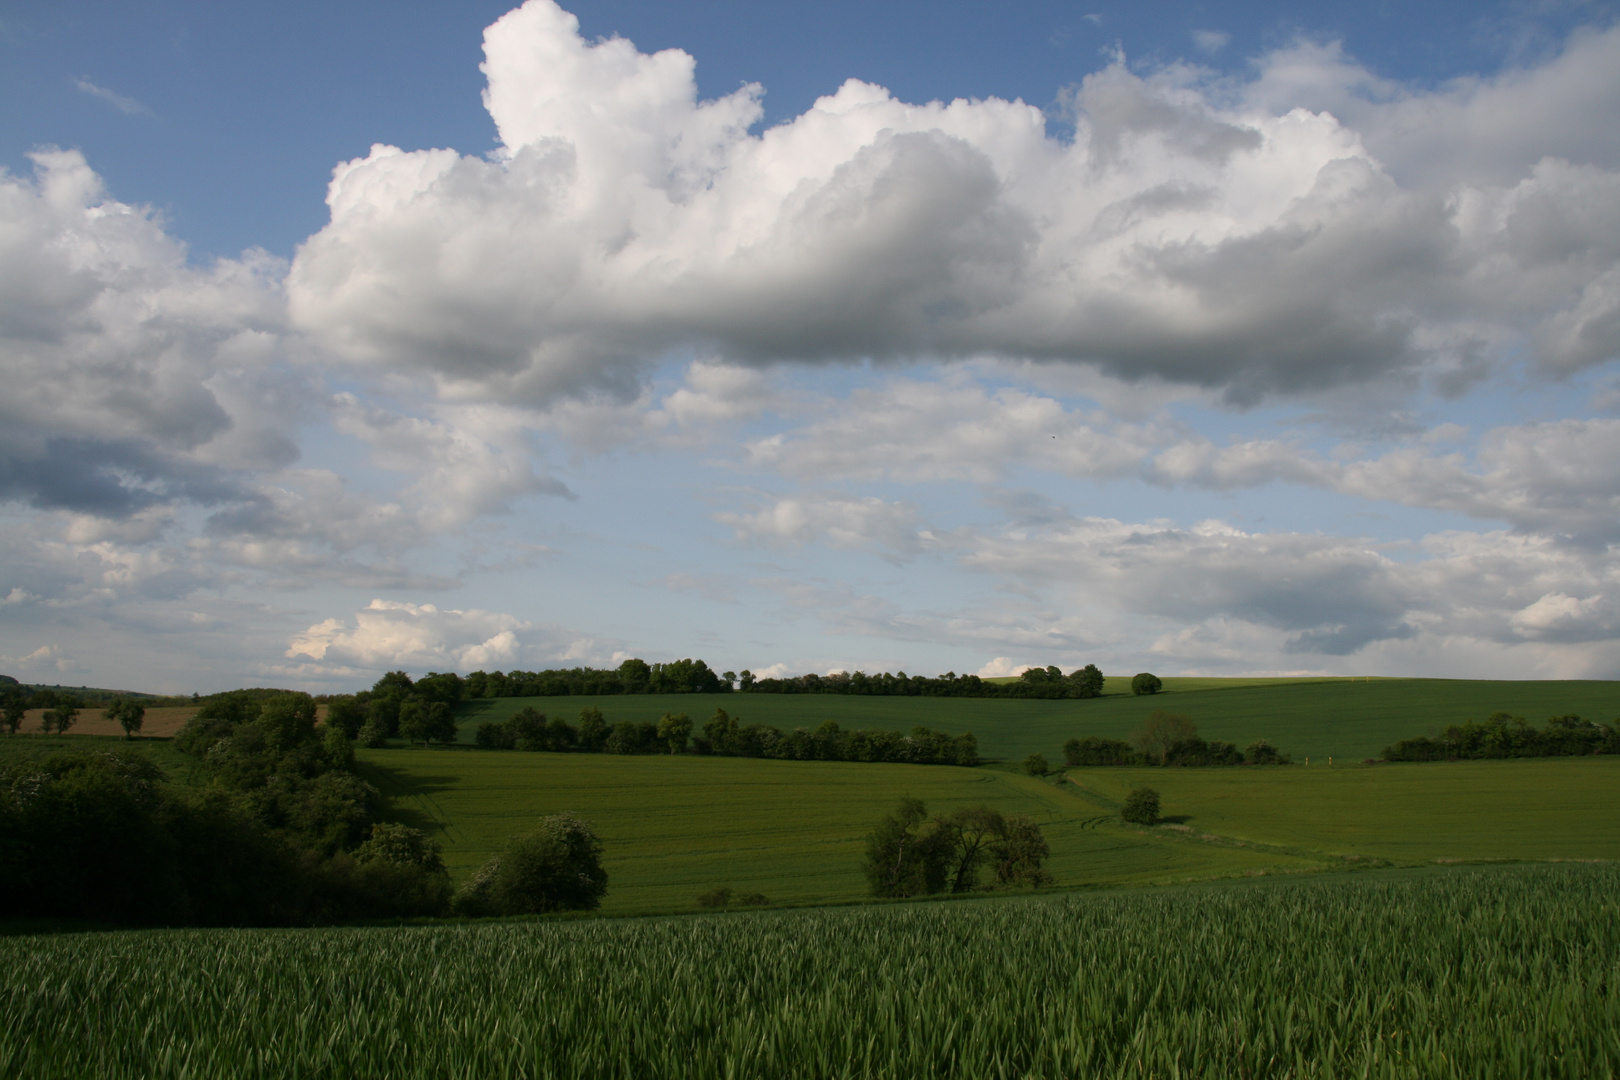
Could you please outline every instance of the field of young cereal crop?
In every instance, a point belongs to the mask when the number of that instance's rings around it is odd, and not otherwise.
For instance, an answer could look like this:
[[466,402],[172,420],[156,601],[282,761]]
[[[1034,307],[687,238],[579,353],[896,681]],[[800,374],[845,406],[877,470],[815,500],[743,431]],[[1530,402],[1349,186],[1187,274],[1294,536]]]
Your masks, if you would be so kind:
[[1620,1068],[1620,871],[1611,866],[1434,869],[1117,893],[673,918],[298,931],[159,931],[3,939],[0,952],[0,1075],[32,1077],[498,1077],[884,1078],[1103,1077],[1602,1077]]

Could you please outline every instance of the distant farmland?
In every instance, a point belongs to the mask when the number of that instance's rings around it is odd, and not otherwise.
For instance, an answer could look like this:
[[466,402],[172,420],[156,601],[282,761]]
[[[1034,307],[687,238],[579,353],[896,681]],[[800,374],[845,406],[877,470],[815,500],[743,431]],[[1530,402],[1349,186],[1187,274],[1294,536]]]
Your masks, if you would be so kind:
[[720,707],[744,720],[783,728],[814,727],[831,718],[843,726],[906,730],[919,725],[956,734],[971,729],[984,756],[1015,761],[1037,751],[1059,762],[1064,740],[1091,735],[1125,738],[1152,710],[1163,709],[1191,715],[1203,737],[1244,745],[1263,738],[1296,757],[1359,759],[1374,757],[1391,742],[1504,710],[1538,723],[1550,716],[1572,713],[1607,722],[1620,716],[1620,683],[1609,681],[1501,681],[1410,679],[1165,679],[1165,691],[1154,696],[1132,697],[1128,678],[1111,677],[1101,699],[1054,701],[1007,699],[878,697],[829,695],[717,694],[482,699],[461,704],[462,742],[472,742],[479,721],[503,719],[526,704],[575,722],[582,707],[600,707],[608,721],[654,722],[666,712],[687,712],[698,729]]
[[[1620,759],[1594,758],[1359,766],[1308,766],[1226,769],[1072,769],[1060,784],[997,769],[698,757],[586,755],[456,749],[363,751],[362,774],[389,795],[400,819],[438,835],[453,873],[462,878],[540,816],[571,808],[596,823],[604,837],[611,886],[603,911],[620,914],[690,910],[698,893],[720,886],[764,893],[774,901],[792,903],[849,902],[868,894],[860,872],[863,838],[902,794],[922,798],[933,812],[979,803],[1035,817],[1052,847],[1050,866],[1059,887],[1119,886],[1363,865],[1506,859],[1620,859]],[[1142,783],[1161,790],[1168,826],[1146,830],[1122,824],[1117,811],[1127,789]]]
[[1155,836],[1096,819],[1113,813],[1041,780],[1002,771],[933,766],[717,758],[402,749],[361,752],[362,775],[390,796],[396,815],[407,824],[432,830],[445,846],[445,859],[455,876],[463,877],[541,816],[570,808],[593,822],[603,836],[610,885],[603,911],[614,915],[691,909],[696,894],[720,886],[765,893],[772,901],[791,903],[849,902],[867,897],[861,866],[864,837],[904,793],[924,800],[932,812],[980,803],[1036,817],[1054,850],[1049,866],[1063,884],[1129,885],[1313,868],[1328,862],[1310,856],[1192,842],[1174,833]]

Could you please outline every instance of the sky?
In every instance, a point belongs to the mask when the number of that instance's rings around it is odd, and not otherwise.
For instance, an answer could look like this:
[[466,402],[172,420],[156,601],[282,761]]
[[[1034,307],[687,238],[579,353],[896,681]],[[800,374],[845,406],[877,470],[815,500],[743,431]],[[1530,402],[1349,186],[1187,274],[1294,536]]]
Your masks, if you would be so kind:
[[255,685],[353,691],[388,671],[507,670],[701,657],[717,670],[1015,674],[1030,664],[1177,675],[1320,673],[1492,678],[1620,678],[1620,4],[1598,2],[1414,3],[552,3],[13,3],[0,13],[0,671],[28,681],[175,693]]

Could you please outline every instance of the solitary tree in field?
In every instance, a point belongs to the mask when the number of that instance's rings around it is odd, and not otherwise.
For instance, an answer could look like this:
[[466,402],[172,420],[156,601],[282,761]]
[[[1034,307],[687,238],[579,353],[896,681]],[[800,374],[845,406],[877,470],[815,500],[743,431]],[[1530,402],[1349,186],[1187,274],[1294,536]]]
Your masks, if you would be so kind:
[[127,738],[133,738],[134,733],[141,729],[145,711],[144,707],[128,697],[120,697],[107,707],[105,714],[106,718],[117,722],[123,729]]
[[1039,753],[1030,754],[1025,760],[1024,769],[1029,775],[1038,776],[1048,775],[1050,768],[1048,761]]
[[1131,688],[1134,695],[1149,695],[1158,693],[1162,688],[1162,680],[1151,673],[1143,672],[1133,676]]
[[1160,796],[1156,790],[1146,787],[1134,789],[1129,793],[1122,809],[1122,817],[1128,822],[1150,826],[1158,823],[1160,811]]

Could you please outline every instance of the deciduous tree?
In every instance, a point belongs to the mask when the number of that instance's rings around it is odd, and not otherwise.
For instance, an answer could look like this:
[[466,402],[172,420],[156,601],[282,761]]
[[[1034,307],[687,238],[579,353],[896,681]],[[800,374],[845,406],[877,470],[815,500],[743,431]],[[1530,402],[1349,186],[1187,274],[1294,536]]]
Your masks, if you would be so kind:
[[1140,752],[1152,762],[1162,764],[1168,748],[1174,744],[1188,741],[1197,738],[1196,724],[1186,715],[1156,709],[1144,722],[1142,727],[1132,736],[1132,741]]
[[875,830],[868,836],[864,870],[875,897],[905,897],[940,891],[946,875],[945,850],[939,831],[928,824],[924,802],[903,796],[895,812],[882,819]]
[[133,738],[134,733],[139,731],[143,724],[145,707],[127,697],[120,697],[110,704],[104,712],[105,717],[118,723],[125,733],[126,738]]

